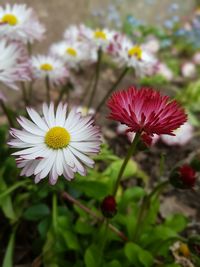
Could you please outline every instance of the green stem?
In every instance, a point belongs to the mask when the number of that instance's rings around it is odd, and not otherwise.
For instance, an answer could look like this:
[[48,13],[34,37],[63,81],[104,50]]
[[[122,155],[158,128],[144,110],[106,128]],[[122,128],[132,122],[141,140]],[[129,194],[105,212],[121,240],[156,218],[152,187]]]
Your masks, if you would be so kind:
[[32,54],[32,46],[30,42],[28,42],[27,45],[27,50],[30,57]]
[[30,105],[30,100],[32,99],[33,91],[33,83],[32,80],[29,84],[28,91],[29,103]]
[[2,266],[3,267],[12,267],[13,265],[13,258],[14,250],[15,240],[16,232],[16,228],[14,228],[10,236],[8,244],[6,250],[3,261]]
[[61,90],[57,101],[57,105],[61,102],[65,93],[65,85]]
[[144,221],[151,202],[151,200],[156,194],[160,194],[165,187],[169,184],[169,181],[165,181],[157,185],[149,195],[144,197],[142,201],[142,202],[137,219],[137,220],[133,236],[134,242],[137,242],[137,239],[140,234],[142,227],[143,221]]
[[28,179],[26,180],[25,180],[15,183],[14,185],[10,187],[6,190],[0,194],[0,199],[6,196],[16,190],[17,188],[22,187],[27,185],[28,182],[29,184],[30,180]]
[[157,185],[149,195],[149,199],[151,199],[155,194],[160,193],[162,192],[165,187],[169,185],[169,181],[167,181],[169,180],[165,181]]
[[136,225],[134,231],[133,238],[134,242],[136,242],[138,237],[140,233],[140,229],[141,225],[143,222],[143,220],[146,215],[147,208],[149,205],[149,197],[147,196],[145,196],[142,201],[142,202],[139,212],[137,219]]
[[141,133],[136,133],[135,137],[129,149],[122,165],[117,178],[114,188],[113,192],[113,196],[115,196],[117,192],[117,190],[119,186],[121,179],[125,170],[127,164],[129,160],[135,151],[138,143],[139,142],[140,134]]
[[[99,252],[100,256],[100,260],[98,266],[98,267],[102,267],[101,266],[103,267],[103,259],[104,252],[108,238],[108,230],[109,222],[108,218],[104,218],[103,225],[102,223],[103,232],[101,240],[100,239],[98,247],[100,254]],[[101,232],[101,229],[100,230]]]
[[23,82],[21,82],[21,86],[23,98],[25,105],[28,105],[28,100],[26,90],[25,83]]
[[129,69],[127,66],[122,72],[119,77],[114,84],[113,84],[104,97],[97,107],[96,109],[96,113],[100,111],[102,107],[103,106],[110,95],[116,88],[125,76],[127,73]]
[[47,103],[50,104],[50,83],[48,75],[47,75],[45,79],[46,91],[46,93]]
[[11,115],[9,111],[4,103],[4,101],[0,99],[0,104],[3,111],[5,115],[6,116],[9,123],[11,127],[14,127],[15,126]]
[[81,98],[80,99],[80,104],[83,105],[83,102],[84,104],[86,98],[89,93],[90,93],[92,84],[94,80],[94,75],[92,75],[92,76],[89,80],[89,81],[84,90],[84,92]]
[[103,49],[99,48],[98,53],[98,60],[96,65],[95,80],[93,88],[89,99],[88,106],[89,107],[91,107],[93,101],[97,88],[99,79],[100,69],[102,58],[102,50]]
[[53,193],[52,204],[52,217],[53,227],[55,234],[57,231],[57,197],[56,193]]

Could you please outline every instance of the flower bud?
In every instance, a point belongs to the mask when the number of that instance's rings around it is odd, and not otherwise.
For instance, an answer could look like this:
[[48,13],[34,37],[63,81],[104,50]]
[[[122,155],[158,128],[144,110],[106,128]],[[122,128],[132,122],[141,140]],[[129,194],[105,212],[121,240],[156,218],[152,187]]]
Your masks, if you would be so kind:
[[190,189],[194,187],[196,180],[196,173],[194,169],[189,165],[187,164],[185,164],[175,169],[170,176],[170,181],[173,186],[180,189]]
[[103,214],[105,217],[110,218],[114,217],[117,211],[115,198],[113,196],[109,195],[110,196],[105,197],[102,202],[101,205],[101,210]]

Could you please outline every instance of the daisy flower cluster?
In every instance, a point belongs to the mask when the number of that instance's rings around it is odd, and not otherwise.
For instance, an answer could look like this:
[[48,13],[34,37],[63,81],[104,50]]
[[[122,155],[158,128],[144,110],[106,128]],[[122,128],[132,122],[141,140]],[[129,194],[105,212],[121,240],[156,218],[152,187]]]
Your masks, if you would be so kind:
[[83,65],[96,62],[98,58],[98,51],[100,50],[109,55],[111,59],[120,67],[124,66],[134,68],[136,75],[141,76],[148,75],[152,75],[157,61],[154,53],[144,45],[139,45],[131,41],[128,37],[124,35],[119,32],[107,29],[92,29],[82,24],[80,25],[73,25],[66,29],[63,40],[57,43],[52,45],[50,49],[50,53],[54,55],[64,59],[66,63],[69,67],[75,68],[79,65]]

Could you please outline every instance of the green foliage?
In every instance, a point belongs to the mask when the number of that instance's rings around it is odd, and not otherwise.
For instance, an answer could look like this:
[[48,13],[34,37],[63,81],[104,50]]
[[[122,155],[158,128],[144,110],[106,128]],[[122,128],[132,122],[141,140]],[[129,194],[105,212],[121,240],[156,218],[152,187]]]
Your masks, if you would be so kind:
[[[100,154],[95,157],[96,165],[94,169],[89,170],[86,177],[77,176],[73,183],[68,183],[60,177],[58,184],[52,188],[45,179],[39,186],[34,184],[31,179],[23,177],[19,178],[19,174],[13,159],[6,156],[0,172],[0,207],[3,215],[13,233],[10,237],[4,258],[3,267],[13,266],[14,239],[19,227],[24,221],[29,225],[34,225],[36,230],[34,234],[33,253],[37,255],[42,252],[42,264],[46,267],[64,267],[68,265],[76,267],[122,267],[153,267],[157,257],[163,257],[163,263],[172,263],[167,266],[175,266],[169,251],[169,246],[179,239],[179,235],[187,225],[187,219],[181,215],[174,215],[167,218],[162,223],[158,223],[159,205],[159,199],[158,194],[150,198],[146,190],[148,186],[149,177],[132,158],[129,162],[122,178],[123,185],[119,189],[116,197],[118,214],[109,222],[117,231],[121,231],[128,241],[124,242],[119,234],[110,230],[99,218],[101,218],[100,205],[103,198],[112,192],[119,171],[124,160],[114,154],[105,144]],[[81,205],[85,205],[90,211],[97,214],[93,217],[78,206],[63,200],[61,196],[63,191],[69,192]],[[142,186],[134,185],[137,180]],[[5,145],[5,155],[8,149]],[[143,212],[141,215],[141,207],[143,207]],[[5,136],[7,132],[2,130]]]
[[148,77],[148,76],[141,79],[140,83],[142,84],[140,85],[148,86],[159,87],[164,85],[162,84],[164,84],[168,83],[166,79],[161,75],[158,74],[153,76]]

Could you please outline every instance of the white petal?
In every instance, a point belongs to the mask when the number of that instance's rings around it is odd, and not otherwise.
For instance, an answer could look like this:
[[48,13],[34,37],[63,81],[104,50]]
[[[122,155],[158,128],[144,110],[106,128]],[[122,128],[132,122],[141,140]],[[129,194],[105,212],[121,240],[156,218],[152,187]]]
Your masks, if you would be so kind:
[[29,115],[33,121],[38,127],[44,131],[48,131],[48,128],[46,123],[45,122],[35,110],[31,108],[27,108],[27,111]]

